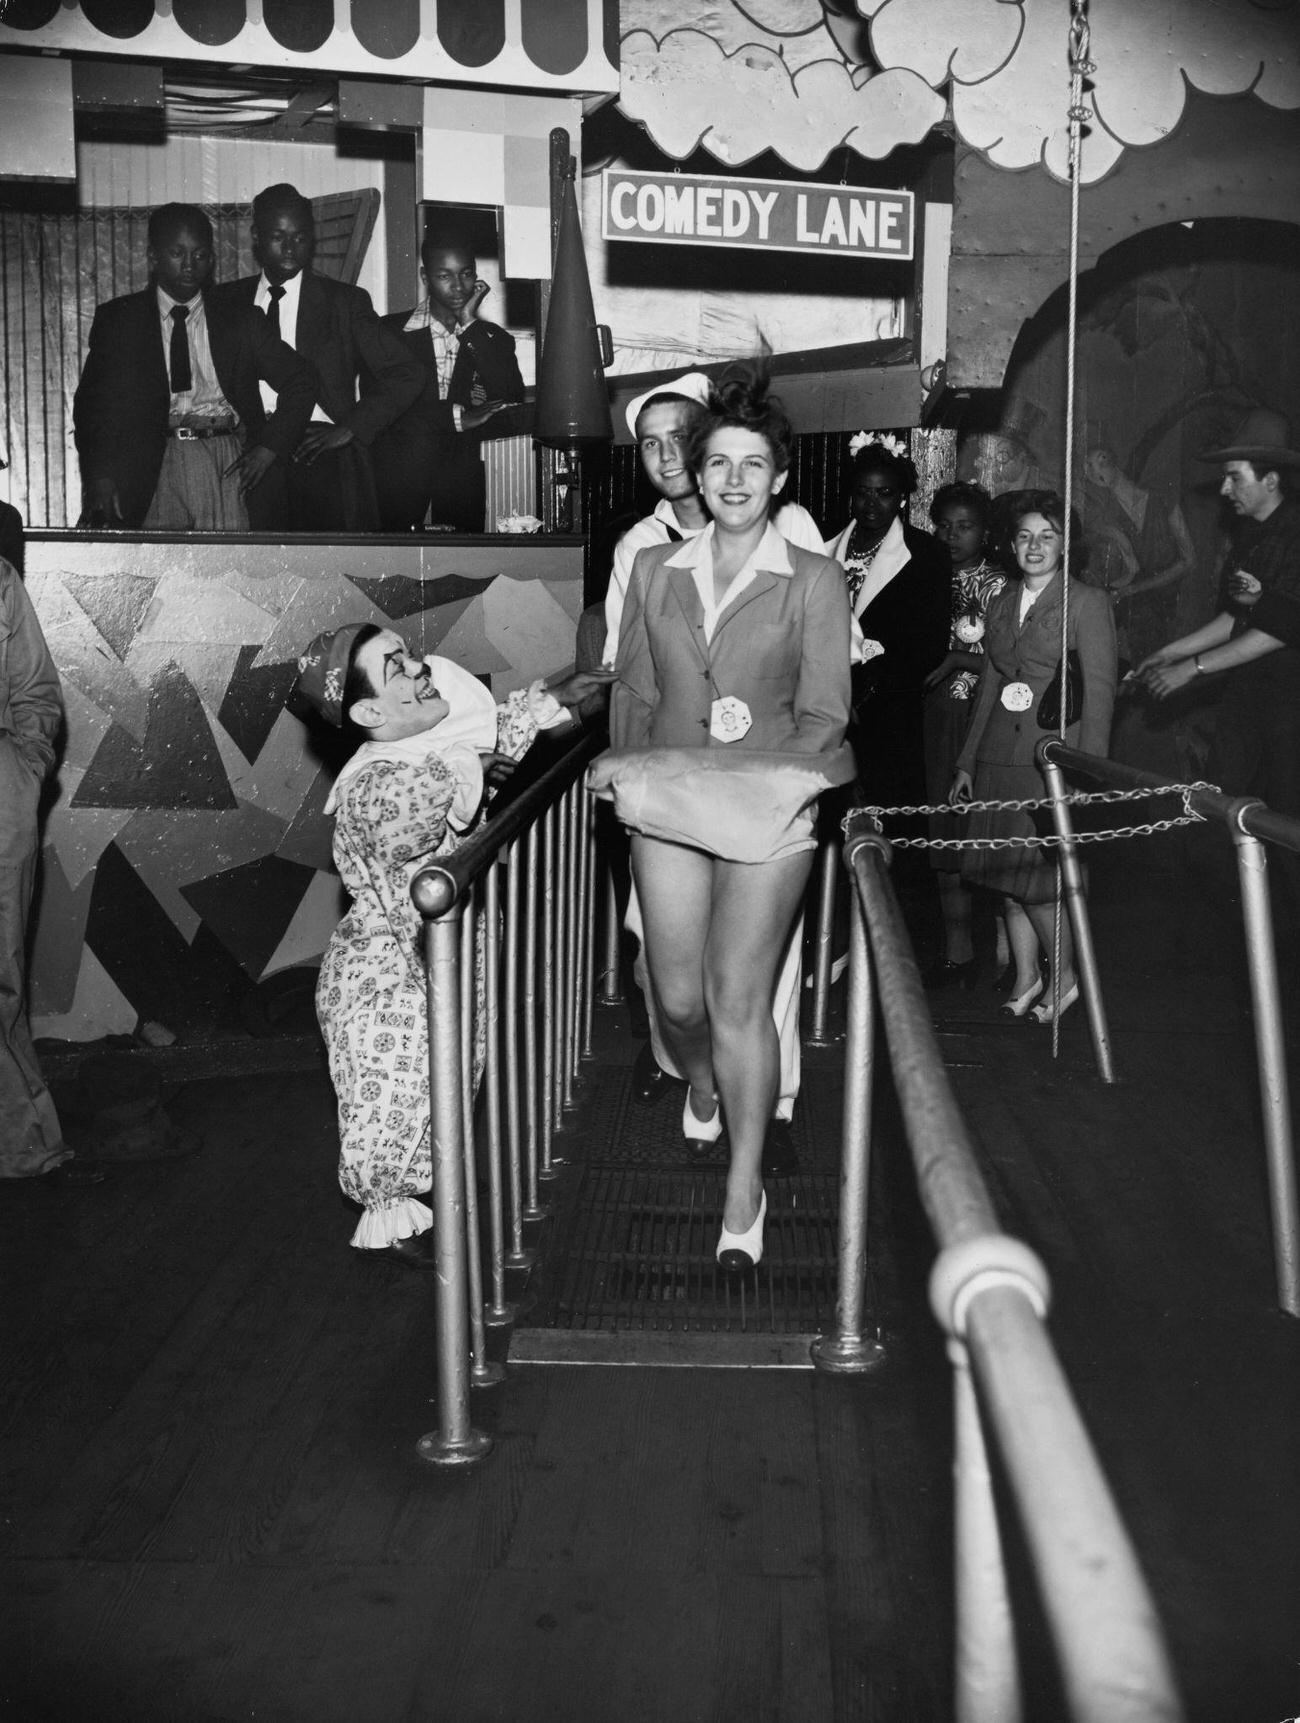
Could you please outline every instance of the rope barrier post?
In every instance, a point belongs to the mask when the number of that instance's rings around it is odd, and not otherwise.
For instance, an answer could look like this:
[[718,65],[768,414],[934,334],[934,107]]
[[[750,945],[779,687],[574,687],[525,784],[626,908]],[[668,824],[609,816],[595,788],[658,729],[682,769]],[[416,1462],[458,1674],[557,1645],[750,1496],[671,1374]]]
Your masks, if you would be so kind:
[[[865,1302],[872,1101],[874,1083],[873,988],[864,918],[855,883],[850,890],[851,915],[838,1243],[838,1268],[835,1333],[817,1338],[809,1348],[814,1366],[827,1374],[860,1374],[876,1368],[886,1359],[883,1346],[865,1335],[866,1317]],[[887,841],[876,834],[845,845],[845,864],[851,869],[860,848],[874,849],[876,865],[882,865],[888,853]]]
[[1102,1081],[1109,1084],[1116,1080],[1096,958],[1064,778],[1060,769],[1048,756],[1051,742],[1039,743],[1038,758],[1052,801],[1053,818],[1060,841],[1058,846],[1060,870],[1075,946],[1075,955],[1098,1071]]
[[485,1459],[493,1446],[491,1438],[471,1425],[469,1409],[470,1370],[466,1202],[459,1033],[460,1016],[459,931],[453,882],[435,873],[418,906],[425,917],[426,998],[430,1084],[437,1303],[437,1429],[419,1438],[416,1451],[429,1463],[449,1467],[469,1466]]
[[1285,1044],[1283,1036],[1265,846],[1241,826],[1241,814],[1256,802],[1239,803],[1231,828],[1236,851],[1255,1031],[1279,1307],[1290,1316],[1300,1316],[1300,1229]]
[[827,1032],[827,1021],[831,980],[839,843],[833,838],[822,842],[819,853],[817,926],[814,960],[812,1026],[808,1041],[809,1045],[826,1046],[830,1044]]

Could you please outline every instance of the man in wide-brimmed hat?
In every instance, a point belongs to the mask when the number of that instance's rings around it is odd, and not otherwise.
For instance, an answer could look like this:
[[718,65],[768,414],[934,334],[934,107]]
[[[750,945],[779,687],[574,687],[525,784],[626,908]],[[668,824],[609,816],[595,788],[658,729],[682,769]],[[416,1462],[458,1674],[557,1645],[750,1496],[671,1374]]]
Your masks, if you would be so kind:
[[1201,459],[1223,464],[1221,493],[1238,519],[1226,573],[1225,606],[1201,628],[1153,653],[1136,672],[1148,691],[1161,700],[1201,678],[1227,675],[1208,767],[1210,777],[1229,793],[1259,795],[1276,811],[1300,817],[1300,506],[1294,496],[1300,452],[1290,446],[1289,424],[1280,413],[1258,408],[1248,414],[1228,446],[1206,452]]

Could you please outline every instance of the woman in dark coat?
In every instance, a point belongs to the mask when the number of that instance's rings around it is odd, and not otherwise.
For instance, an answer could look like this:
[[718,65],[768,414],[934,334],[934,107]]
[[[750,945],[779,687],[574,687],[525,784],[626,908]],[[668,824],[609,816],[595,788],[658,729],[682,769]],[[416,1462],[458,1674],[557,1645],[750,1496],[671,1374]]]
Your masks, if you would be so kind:
[[855,449],[851,476],[852,521],[826,549],[844,568],[852,606],[866,642],[867,661],[854,665],[852,681],[852,737],[863,794],[876,805],[911,805],[924,801],[923,715],[926,680],[946,655],[950,630],[952,573],[948,552],[930,535],[905,524],[900,513],[917,486],[917,473],[899,438],[872,436]]
[[[1011,546],[1019,575],[989,604],[984,660],[969,726],[950,793],[950,801],[1010,801],[1043,797],[1046,787],[1033,755],[1040,739],[1058,732],[1037,722],[1040,703],[1050,684],[1059,677],[1062,649],[1064,503],[1055,492],[1022,492],[1011,525]],[[1016,967],[1013,996],[1001,1009],[1010,1016],[1050,1023],[1054,1010],[1049,1000],[1034,1005],[1046,991],[1039,960],[1053,952],[1055,855],[1033,846],[963,852],[963,878],[1000,892],[1006,900],[1008,934]],[[1116,638],[1111,603],[1106,593],[1070,578],[1068,648],[1077,651],[1082,679],[1081,716],[1064,733],[1067,745],[1104,757],[1108,748],[1117,672]],[[994,809],[969,816],[968,838],[1033,837],[1038,829],[1029,812]],[[1079,997],[1068,925],[1063,926],[1059,1002],[1061,1014]],[[1071,531],[1073,543],[1082,551],[1082,540]]]

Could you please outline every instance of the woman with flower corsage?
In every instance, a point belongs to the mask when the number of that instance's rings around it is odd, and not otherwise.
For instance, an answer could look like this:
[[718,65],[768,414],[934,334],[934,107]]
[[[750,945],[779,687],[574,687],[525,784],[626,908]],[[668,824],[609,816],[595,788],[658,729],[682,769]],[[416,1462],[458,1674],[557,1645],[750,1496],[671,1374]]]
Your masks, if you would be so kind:
[[742,1273],[761,1261],[766,1208],[760,1161],[777,1091],[779,1051],[772,1006],[777,971],[803,900],[816,843],[813,814],[821,790],[852,778],[852,758],[844,743],[849,706],[851,624],[844,583],[836,563],[788,543],[771,523],[775,501],[789,477],[793,431],[761,368],[743,367],[723,378],[692,431],[686,455],[712,522],[702,534],[637,553],[620,626],[610,720],[613,751],[594,763],[588,780],[630,830],[633,874],[642,913],[649,980],[667,1048],[688,1082],[682,1131],[689,1142],[717,1141],[726,1123],[731,1155],[716,1259],[724,1272]]
[[[1066,572],[1063,563],[1065,504],[1056,492],[1021,492],[1011,522],[1011,547],[1021,579],[1010,583],[989,605],[984,643],[985,654],[969,726],[949,792],[952,803],[1041,799],[1047,791],[1034,754],[1039,740],[1060,733],[1041,703],[1054,690],[1058,709]],[[1012,848],[962,851],[962,877],[1000,893],[1005,901],[1009,939],[1016,972],[1012,996],[1000,1009],[1009,1017],[1051,1023],[1057,995],[1061,1015],[1079,998],[1069,923],[1063,921],[1061,967],[1055,991],[1044,981],[1040,965],[1053,961],[1056,852],[1032,842]],[[1068,746],[1101,756],[1107,753],[1117,675],[1117,649],[1112,607],[1105,592],[1068,575],[1069,623],[1067,650],[1078,658],[1066,715],[1077,706],[1077,715],[1064,734]],[[994,808],[973,812],[963,822],[967,838],[1037,838],[1051,823],[1035,821],[1030,811]],[[1076,570],[1083,566],[1085,546],[1071,516],[1072,564]]]
[[852,739],[863,795],[875,805],[910,805],[923,800],[925,784],[922,735],[925,680],[943,658],[949,639],[952,579],[950,558],[932,536],[905,523],[900,512],[917,487],[917,473],[900,437],[861,432],[850,439],[852,521],[826,548],[843,568],[852,609],[866,641],[864,662],[855,663],[852,680]]
[[445,657],[416,657],[392,628],[353,623],[316,636],[298,662],[297,697],[354,745],[325,806],[335,817],[333,860],[352,904],[332,936],[321,967],[316,1003],[338,1104],[341,1189],[363,1209],[351,1244],[413,1268],[433,1269],[430,1208],[420,1198],[432,1185],[426,998],[421,919],[410,897],[411,880],[431,859],[455,848],[479,816],[485,797],[485,769],[493,780],[526,752],[540,730],[569,721],[569,711],[609,678],[603,671],[511,693],[500,706],[480,680]]
[[[938,541],[947,548],[952,568],[951,629],[947,655],[925,679],[926,696],[923,728],[927,802],[934,804],[946,802],[968,726],[984,652],[985,619],[990,602],[1007,584],[1003,567],[988,554],[987,541],[992,499],[980,485],[960,481],[942,486],[932,501],[930,515]],[[924,979],[930,987],[973,986],[977,969],[972,936],[971,890],[961,875],[961,852],[935,848],[927,852],[937,878],[943,925],[943,954]],[[965,824],[958,816],[937,814],[928,819],[931,840],[964,836]],[[1005,923],[998,917],[998,969],[1007,963]]]

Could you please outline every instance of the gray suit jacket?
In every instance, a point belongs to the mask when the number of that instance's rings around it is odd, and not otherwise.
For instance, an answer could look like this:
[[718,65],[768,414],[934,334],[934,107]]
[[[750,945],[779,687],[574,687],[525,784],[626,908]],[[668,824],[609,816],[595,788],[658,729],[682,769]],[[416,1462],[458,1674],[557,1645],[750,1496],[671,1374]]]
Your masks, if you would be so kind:
[[[1056,732],[1041,729],[1035,720],[1038,704],[1049,683],[1058,675],[1061,656],[1062,586],[1059,574],[1040,594],[1021,627],[1018,616],[1023,586],[1014,579],[992,601],[986,618],[985,657],[967,734],[957,765],[973,775],[977,759],[993,764],[1032,766],[1037,741]],[[1101,756],[1107,755],[1117,675],[1117,648],[1111,600],[1103,590],[1070,581],[1069,645],[1079,653],[1083,687],[1081,719],[1067,731],[1067,745]],[[1011,713],[1000,702],[1002,687],[1017,679],[1030,685],[1033,703],[1024,712]]]
[[[655,747],[723,747],[768,752],[828,755],[842,745],[849,717],[850,675],[850,611],[842,569],[829,558],[796,548],[769,529],[756,578],[720,616],[710,643],[704,638],[703,611],[690,566],[673,565],[673,559],[690,553],[695,540],[649,547],[636,556],[619,633],[616,682],[611,696],[611,740],[616,750]],[[742,739],[723,745],[709,735],[713,699],[729,695],[745,700],[753,725]],[[767,566],[783,560],[785,568]]]

